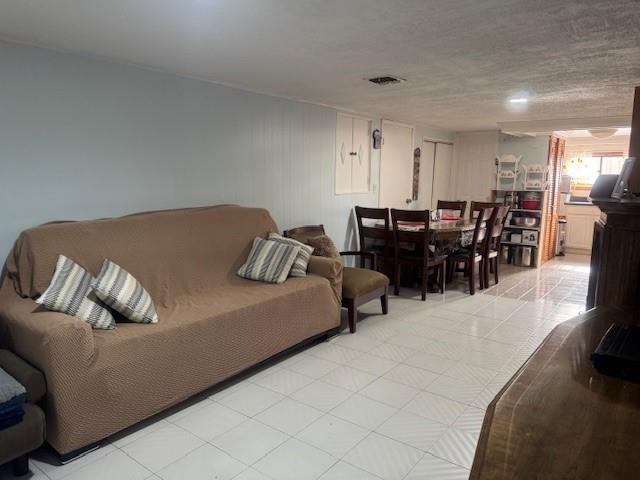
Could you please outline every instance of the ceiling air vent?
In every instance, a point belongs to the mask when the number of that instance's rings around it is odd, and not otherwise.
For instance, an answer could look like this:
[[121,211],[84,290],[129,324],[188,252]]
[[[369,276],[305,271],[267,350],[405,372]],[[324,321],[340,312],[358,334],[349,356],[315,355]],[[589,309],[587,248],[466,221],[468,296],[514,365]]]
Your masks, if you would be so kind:
[[386,85],[397,84],[402,82],[405,81],[404,79],[392,76],[383,76],[379,77],[369,78],[368,81],[378,85]]

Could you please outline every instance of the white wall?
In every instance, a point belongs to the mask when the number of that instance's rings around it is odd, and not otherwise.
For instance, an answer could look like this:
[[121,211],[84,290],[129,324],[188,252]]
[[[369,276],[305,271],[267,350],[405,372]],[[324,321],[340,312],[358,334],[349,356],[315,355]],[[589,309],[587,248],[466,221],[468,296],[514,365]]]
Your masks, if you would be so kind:
[[379,150],[372,150],[372,191],[367,194],[334,196],[334,174],[336,111],[330,108],[278,98],[127,66],[0,41],[0,257],[4,258],[20,230],[51,220],[97,218],[147,210],[225,203],[268,207],[281,229],[311,223],[322,223],[340,247],[350,242],[350,210],[355,204],[377,206]]

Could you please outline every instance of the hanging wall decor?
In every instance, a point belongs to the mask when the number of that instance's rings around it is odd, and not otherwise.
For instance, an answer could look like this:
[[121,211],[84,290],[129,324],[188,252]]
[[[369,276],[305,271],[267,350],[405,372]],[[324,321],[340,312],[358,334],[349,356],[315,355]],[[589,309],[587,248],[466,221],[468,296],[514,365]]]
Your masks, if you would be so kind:
[[418,146],[414,151],[413,173],[412,192],[412,198],[414,201],[418,200],[419,184],[420,168],[421,150]]

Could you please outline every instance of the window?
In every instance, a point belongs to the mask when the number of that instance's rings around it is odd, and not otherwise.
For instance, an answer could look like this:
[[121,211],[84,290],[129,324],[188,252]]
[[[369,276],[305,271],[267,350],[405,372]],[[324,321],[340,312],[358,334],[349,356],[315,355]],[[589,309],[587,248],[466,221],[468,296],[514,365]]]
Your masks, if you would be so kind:
[[606,152],[598,153],[594,152],[578,156],[570,159],[564,166],[564,173],[571,177],[571,197],[586,198],[588,195],[594,182],[599,175],[604,174],[619,174],[625,159],[624,152]]

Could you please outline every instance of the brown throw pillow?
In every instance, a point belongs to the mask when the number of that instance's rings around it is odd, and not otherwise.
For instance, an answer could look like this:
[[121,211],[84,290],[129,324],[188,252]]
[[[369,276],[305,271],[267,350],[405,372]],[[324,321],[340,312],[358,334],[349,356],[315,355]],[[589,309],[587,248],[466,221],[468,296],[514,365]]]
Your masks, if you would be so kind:
[[332,240],[328,236],[324,235],[320,235],[320,236],[308,238],[306,243],[314,248],[313,255],[326,257],[339,259],[340,255],[338,250]]

